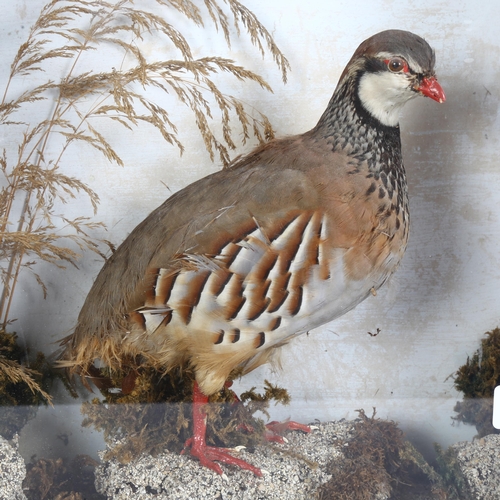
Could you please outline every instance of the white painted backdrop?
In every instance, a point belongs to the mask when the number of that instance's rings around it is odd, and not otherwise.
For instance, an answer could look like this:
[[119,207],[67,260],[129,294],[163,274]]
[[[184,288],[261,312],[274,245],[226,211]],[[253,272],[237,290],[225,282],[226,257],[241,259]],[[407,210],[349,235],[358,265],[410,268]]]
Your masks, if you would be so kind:
[[[263,366],[239,382],[236,389],[262,386],[264,378],[289,389],[293,399],[289,407],[272,407],[272,417],[303,421],[354,418],[356,409],[377,407],[378,416],[398,421],[415,441],[427,450],[434,440],[444,445],[471,437],[475,431],[469,426],[452,426],[453,405],[459,397],[449,376],[472,354],[484,332],[500,324],[500,214],[499,121],[500,41],[495,20],[500,19],[500,4],[495,0],[479,3],[465,0],[364,0],[360,1],[328,0],[243,0],[271,32],[293,67],[286,86],[269,57],[263,60],[247,41],[234,41],[231,53],[213,31],[191,31],[195,56],[214,54],[230,56],[259,72],[272,84],[274,95],[254,86],[225,81],[229,91],[268,115],[279,135],[295,134],[310,129],[324,110],[343,68],[359,43],[370,35],[387,28],[408,29],[426,38],[436,51],[438,76],[448,98],[443,106],[427,99],[417,99],[404,108],[401,124],[404,155],[410,189],[412,225],[410,243],[402,265],[388,286],[340,319],[298,339],[283,350],[281,372]],[[67,172],[87,182],[102,198],[97,218],[109,226],[105,237],[116,243],[172,192],[221,167],[211,163],[188,113],[180,107],[177,123],[187,130],[181,137],[187,148],[182,157],[149,130],[137,130],[133,135],[117,133],[111,139],[124,155],[125,168],[109,165],[94,151],[73,149],[66,160]],[[22,280],[11,316],[19,318],[14,326],[22,341],[50,353],[56,341],[70,332],[88,290],[102,263],[88,253],[81,258],[78,270],[57,271],[45,265],[39,268],[50,293],[46,301],[32,279]],[[101,438],[80,428],[79,403],[63,397],[55,409],[43,409],[20,436],[24,457],[57,455],[65,450],[93,453]],[[24,41],[45,0],[3,0],[0,4],[1,92],[10,64],[19,44]],[[66,213],[92,213],[84,198],[64,207]],[[55,448],[57,434],[69,434],[70,446]],[[1,132],[0,145],[11,145],[17,138]],[[380,328],[378,337],[368,335]],[[248,151],[246,146],[234,154]]]

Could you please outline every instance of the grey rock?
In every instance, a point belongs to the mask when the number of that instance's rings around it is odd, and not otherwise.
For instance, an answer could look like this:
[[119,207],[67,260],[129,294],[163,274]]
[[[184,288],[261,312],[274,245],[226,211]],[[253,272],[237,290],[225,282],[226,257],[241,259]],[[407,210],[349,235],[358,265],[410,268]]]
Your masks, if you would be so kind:
[[27,500],[22,489],[22,482],[26,475],[26,467],[23,459],[18,451],[17,434],[11,443],[0,436],[0,498],[3,500]]
[[500,499],[500,435],[496,434],[492,434],[476,440],[472,442],[461,442],[450,447],[453,452],[456,459],[462,476],[469,491],[470,498],[474,500],[496,500]]
[[[313,498],[317,488],[332,477],[325,472],[326,465],[336,457],[341,461],[344,457],[337,447],[338,440],[349,437],[353,422],[342,421],[321,424],[310,434],[291,432],[287,434],[287,444],[258,447],[254,453],[239,451],[238,456],[265,471],[263,478],[258,478],[249,472],[230,467],[222,466],[227,477],[220,476],[212,471],[201,466],[189,456],[167,453],[154,457],[144,454],[132,463],[124,466],[115,460],[104,461],[96,470],[96,490],[110,499],[121,500],[133,498],[139,500],[160,499],[185,500],[183,499],[293,500]],[[101,452],[101,460],[105,452]]]
[[[314,498],[317,488],[332,478],[326,471],[326,465],[335,460],[342,464],[344,460],[342,449],[347,443],[339,447],[339,440],[350,439],[355,421],[321,423],[310,435],[292,431],[287,434],[288,444],[259,447],[252,453],[243,450],[238,453],[239,457],[264,470],[264,477],[258,478],[249,472],[222,465],[226,477],[220,476],[214,472],[201,466],[190,457],[167,452],[156,457],[145,454],[125,466],[116,460],[104,460],[104,451],[100,453],[102,463],[96,469],[96,490],[109,499],[122,500],[133,498],[139,500],[183,500],[187,499],[250,500],[307,500]],[[463,491],[472,500],[500,500],[500,435],[491,435],[473,442],[463,442],[451,447],[469,492]],[[387,500],[390,496],[390,488],[380,484],[380,488],[373,500]]]

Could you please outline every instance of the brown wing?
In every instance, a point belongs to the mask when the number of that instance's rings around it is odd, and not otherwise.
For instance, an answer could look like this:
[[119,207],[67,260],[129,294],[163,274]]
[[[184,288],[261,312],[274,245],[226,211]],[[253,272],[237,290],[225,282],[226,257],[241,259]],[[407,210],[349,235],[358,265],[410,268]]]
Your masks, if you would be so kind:
[[290,208],[306,208],[317,204],[318,199],[311,181],[301,172],[268,165],[258,157],[235,168],[223,170],[199,180],[173,195],[137,226],[104,265],[88,295],[78,320],[76,335],[99,335],[114,329],[121,321],[122,315],[141,305],[141,298],[149,287],[151,279],[148,269],[164,268],[168,269],[177,267],[177,257],[185,253],[209,254],[214,253],[226,242],[239,237],[255,226],[255,218],[266,227],[270,222],[284,217]]

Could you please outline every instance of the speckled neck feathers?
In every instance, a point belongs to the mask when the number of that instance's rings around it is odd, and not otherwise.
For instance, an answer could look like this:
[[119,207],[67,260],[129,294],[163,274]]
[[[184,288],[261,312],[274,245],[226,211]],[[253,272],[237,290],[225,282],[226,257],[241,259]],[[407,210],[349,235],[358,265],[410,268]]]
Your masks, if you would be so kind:
[[393,127],[385,126],[375,119],[363,108],[357,93],[359,80],[359,75],[344,79],[339,85],[315,128],[311,132],[313,138],[326,138],[332,146],[332,150],[338,152],[346,152],[355,159],[367,162],[370,172],[377,174],[384,172],[389,175],[394,172],[404,173],[401,151],[400,132],[398,126]]
[[[408,213],[408,197],[406,177],[402,156],[399,126],[390,127],[382,124],[368,113],[359,100],[358,89],[360,75],[359,72],[352,76],[348,75],[340,82],[329,103],[327,108],[314,128],[310,132],[312,141],[325,140],[331,145],[332,151],[347,153],[352,159],[352,173],[359,174],[364,167],[366,177],[377,181],[381,180],[391,199],[394,190],[397,194],[397,202],[399,207],[404,213]],[[371,184],[370,189],[375,189],[375,185]]]

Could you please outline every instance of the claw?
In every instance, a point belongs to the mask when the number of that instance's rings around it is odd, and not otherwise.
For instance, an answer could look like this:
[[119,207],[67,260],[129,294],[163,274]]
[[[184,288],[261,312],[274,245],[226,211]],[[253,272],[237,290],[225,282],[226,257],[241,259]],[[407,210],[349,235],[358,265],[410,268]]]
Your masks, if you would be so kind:
[[284,443],[288,441],[281,435],[286,431],[290,430],[295,431],[301,431],[306,433],[310,433],[313,427],[293,421],[280,422],[276,421],[272,421],[266,425],[267,430],[266,435],[266,439],[273,442]]
[[231,455],[227,449],[207,446],[202,447],[191,448],[191,455],[197,458],[203,466],[213,470],[222,476],[223,472],[221,466],[215,461],[230,465],[231,465],[253,472],[256,476],[261,477],[262,473],[260,469],[242,460]]

